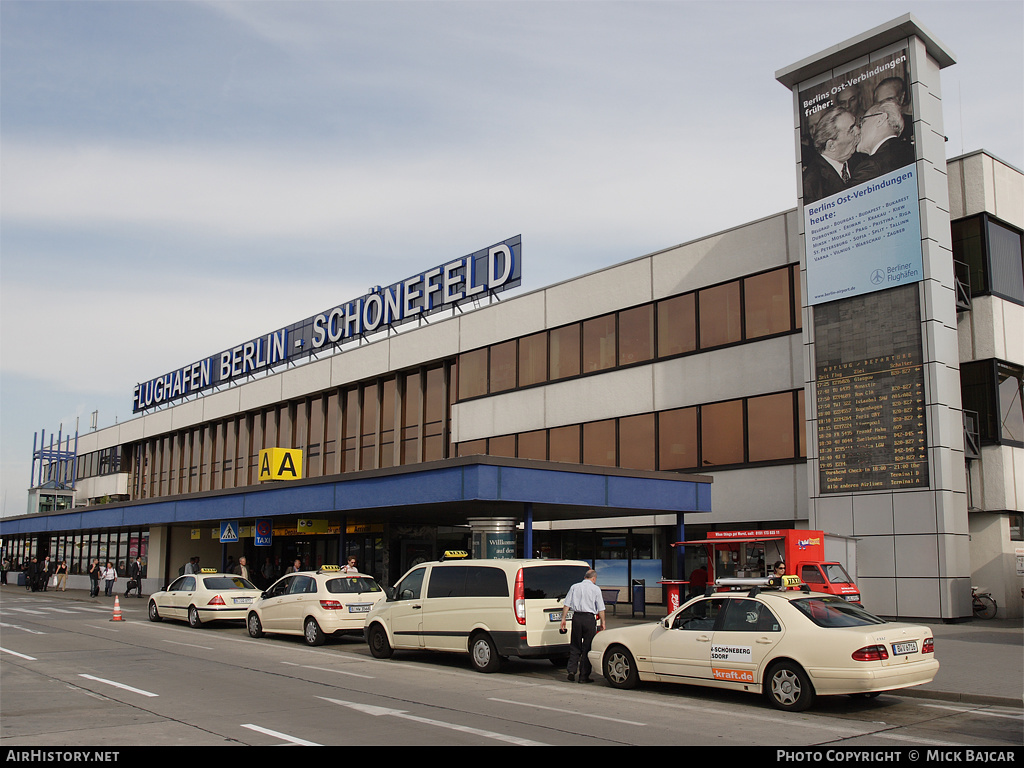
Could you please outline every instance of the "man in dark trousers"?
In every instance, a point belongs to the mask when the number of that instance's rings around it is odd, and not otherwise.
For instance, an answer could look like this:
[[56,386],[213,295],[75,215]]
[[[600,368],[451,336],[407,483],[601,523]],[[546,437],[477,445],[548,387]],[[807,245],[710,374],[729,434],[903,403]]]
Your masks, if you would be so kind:
[[[605,627],[605,606],[600,588],[596,584],[597,572],[591,569],[587,571],[582,581],[570,587],[563,603],[560,631],[565,633],[568,610],[573,610],[569,660],[567,668],[569,681],[574,681],[578,670],[580,683],[590,683],[592,669],[588,656],[594,636]],[[600,627],[596,626],[599,617]]]
[[142,568],[141,557],[137,557],[130,565],[129,580],[126,591],[125,598],[129,597],[131,591],[134,587],[137,591],[136,597],[143,598],[141,586]]

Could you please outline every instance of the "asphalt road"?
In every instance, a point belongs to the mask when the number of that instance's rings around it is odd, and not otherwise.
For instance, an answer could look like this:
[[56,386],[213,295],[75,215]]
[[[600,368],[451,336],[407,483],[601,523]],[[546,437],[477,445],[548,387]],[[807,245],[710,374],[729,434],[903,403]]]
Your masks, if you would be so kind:
[[754,695],[672,685],[647,685],[628,693],[609,688],[599,676],[592,685],[568,684],[562,671],[546,661],[510,661],[501,673],[485,675],[471,671],[465,656],[401,653],[386,661],[372,659],[360,638],[331,639],[323,648],[307,648],[300,637],[251,639],[240,624],[217,624],[195,629],[171,620],[153,624],[146,619],[144,600],[121,600],[123,621],[115,622],[105,606],[5,590],[0,600],[0,747],[123,747],[243,745],[546,746],[690,745],[800,747],[858,750],[867,748],[949,750],[1021,746],[1022,710],[1003,707],[946,703],[895,695],[864,701],[843,697],[819,699],[815,709],[799,714],[778,713]]

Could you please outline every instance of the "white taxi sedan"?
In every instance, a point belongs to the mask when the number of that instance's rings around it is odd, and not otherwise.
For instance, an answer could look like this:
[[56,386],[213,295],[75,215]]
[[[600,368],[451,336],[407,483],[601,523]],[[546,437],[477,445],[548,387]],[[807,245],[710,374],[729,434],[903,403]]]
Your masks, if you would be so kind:
[[940,665],[935,657],[932,631],[924,625],[888,622],[839,597],[799,589],[795,591],[748,585],[741,591],[717,592],[690,600],[659,623],[604,630],[596,635],[588,658],[596,671],[600,671],[613,688],[633,688],[641,681],[674,682],[760,693],[777,709],[801,712],[812,705],[816,695],[876,696],[881,692],[925,684],[933,679]]
[[148,607],[149,620],[156,622],[165,618],[187,620],[191,627],[199,627],[204,623],[216,620],[235,620],[244,621],[249,607],[262,593],[255,585],[240,576],[216,572],[212,569],[203,569],[202,573],[181,575],[164,589],[151,595]]
[[315,572],[297,572],[286,575],[269,587],[247,612],[247,626],[250,637],[257,638],[273,633],[303,636],[309,646],[323,645],[326,636],[350,633],[362,634],[366,616],[377,602],[385,598],[385,592],[371,576],[358,573],[342,573],[338,566],[323,566]]

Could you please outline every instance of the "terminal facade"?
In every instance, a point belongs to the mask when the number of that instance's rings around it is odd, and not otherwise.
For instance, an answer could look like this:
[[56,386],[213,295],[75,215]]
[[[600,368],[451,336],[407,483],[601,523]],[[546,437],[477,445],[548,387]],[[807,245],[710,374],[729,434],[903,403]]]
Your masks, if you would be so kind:
[[[329,355],[271,369],[235,384],[147,409],[131,421],[77,436],[75,448],[48,462],[31,499],[50,498],[48,510],[0,522],[6,554],[17,561],[45,554],[69,561],[73,587],[94,557],[123,564],[140,554],[148,564],[148,584],[157,589],[193,556],[216,568],[244,556],[257,575],[268,562],[274,577],[297,559],[306,568],[356,557],[361,570],[390,585],[410,566],[454,548],[483,555],[578,558],[598,565],[602,586],[627,588],[643,579],[646,603],[665,603],[661,581],[681,580],[698,563],[672,544],[717,530],[821,529],[850,541],[847,563],[869,609],[880,614],[955,619],[970,616],[969,586],[990,589],[1004,616],[1021,616],[1024,501],[1024,410],[1021,403],[1024,339],[1024,174],[983,150],[942,162],[941,179],[948,193],[946,232],[927,232],[952,276],[949,290],[937,290],[930,277],[906,290],[942,317],[954,360],[924,369],[929,389],[938,377],[957,397],[922,409],[931,461],[916,490],[889,487],[844,501],[823,491],[821,378],[813,368],[824,316],[838,304],[809,302],[802,206],[554,285],[480,306],[464,304],[394,331],[358,335]],[[260,454],[267,449],[300,449],[301,478],[260,483]],[[221,542],[223,520],[238,523],[237,540]],[[256,537],[259,520],[272,526],[269,542]],[[926,348],[935,334],[921,321]]]

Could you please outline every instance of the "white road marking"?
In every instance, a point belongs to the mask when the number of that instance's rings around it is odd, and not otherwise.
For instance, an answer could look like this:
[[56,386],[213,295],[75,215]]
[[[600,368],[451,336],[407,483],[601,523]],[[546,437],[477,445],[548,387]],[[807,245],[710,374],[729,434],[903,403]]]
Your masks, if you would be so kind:
[[162,642],[170,644],[183,646],[190,647],[207,650],[215,650],[211,647],[198,645],[194,644],[186,643],[181,643],[173,641],[167,640],[162,640]]
[[150,692],[113,681],[86,674],[79,674],[80,677],[112,686],[117,688],[149,697],[157,697],[158,694]]
[[959,712],[1012,719],[1020,719],[1024,717],[1021,713],[1005,712],[998,712],[987,709],[979,709],[971,707],[963,707],[932,704],[923,704],[922,706]]
[[324,746],[317,743],[296,738],[288,735],[252,724],[242,724],[241,727],[245,728],[295,744],[305,746]]
[[641,726],[646,726],[646,723],[630,721],[615,717],[604,716],[586,713],[575,710],[557,708],[539,705],[531,703],[520,702],[492,697],[489,700],[501,703],[509,704],[543,710],[604,720],[630,725]]
[[280,662],[283,664],[289,666],[295,666],[314,671],[318,671],[334,673],[367,679],[376,679],[372,676],[342,670],[325,668],[306,665],[300,665],[293,662]]
[[18,625],[0,622],[0,627],[4,628],[20,630],[31,634],[42,635],[48,634],[47,633]]
[[473,735],[521,746],[552,746],[544,743],[521,738],[432,719],[412,715],[405,711],[355,703],[324,697],[317,697],[329,702],[375,716],[390,716]]
[[37,660],[36,658],[15,652],[5,648],[0,647],[0,651],[8,654],[16,656],[23,659],[33,661]]

